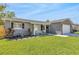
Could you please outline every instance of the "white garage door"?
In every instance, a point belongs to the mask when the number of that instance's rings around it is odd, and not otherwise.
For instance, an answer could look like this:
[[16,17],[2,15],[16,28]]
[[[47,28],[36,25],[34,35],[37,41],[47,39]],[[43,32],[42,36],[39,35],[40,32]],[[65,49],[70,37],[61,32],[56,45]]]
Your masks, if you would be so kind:
[[63,34],[66,33],[70,33],[70,25],[67,25],[63,24]]

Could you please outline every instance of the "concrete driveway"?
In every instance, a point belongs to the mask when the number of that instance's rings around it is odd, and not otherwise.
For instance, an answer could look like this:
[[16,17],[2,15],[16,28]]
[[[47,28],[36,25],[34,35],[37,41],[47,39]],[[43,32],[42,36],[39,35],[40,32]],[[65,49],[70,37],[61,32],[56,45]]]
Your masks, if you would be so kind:
[[69,33],[63,35],[74,36],[79,36],[79,34]]

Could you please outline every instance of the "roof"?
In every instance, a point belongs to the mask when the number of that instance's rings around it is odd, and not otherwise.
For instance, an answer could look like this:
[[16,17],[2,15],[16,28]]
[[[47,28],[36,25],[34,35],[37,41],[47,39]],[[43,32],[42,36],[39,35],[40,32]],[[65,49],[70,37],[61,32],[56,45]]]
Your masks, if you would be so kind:
[[72,23],[73,23],[69,18],[65,18],[65,19],[54,20],[50,23],[55,23],[62,22],[67,20],[71,22]]
[[13,21],[17,21],[24,22],[28,22],[34,24],[49,24],[49,22],[43,21],[32,20],[28,19],[16,18],[4,18],[2,19]]
[[62,19],[50,21],[49,22],[45,21],[40,21],[27,19],[17,18],[4,18],[7,20],[14,21],[27,22],[34,24],[47,24],[45,25],[53,23],[62,22],[66,20],[71,21],[69,22],[74,23],[68,18]]
[[72,24],[75,26],[79,26],[79,24]]

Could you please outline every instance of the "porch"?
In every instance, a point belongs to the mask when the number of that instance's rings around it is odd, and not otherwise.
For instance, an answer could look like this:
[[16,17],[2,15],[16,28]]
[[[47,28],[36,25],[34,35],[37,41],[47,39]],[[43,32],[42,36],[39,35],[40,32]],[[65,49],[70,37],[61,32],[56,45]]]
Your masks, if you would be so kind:
[[39,35],[47,35],[45,34],[49,33],[49,24],[48,23],[44,23],[43,21],[43,23],[31,22],[18,22],[14,21],[16,22],[11,21],[7,21],[5,24],[5,28],[7,29],[11,28],[14,32],[13,31],[13,36],[22,36],[22,37],[26,36]]
[[47,35],[45,34],[49,33],[49,25],[39,24],[33,24],[33,30],[32,35]]

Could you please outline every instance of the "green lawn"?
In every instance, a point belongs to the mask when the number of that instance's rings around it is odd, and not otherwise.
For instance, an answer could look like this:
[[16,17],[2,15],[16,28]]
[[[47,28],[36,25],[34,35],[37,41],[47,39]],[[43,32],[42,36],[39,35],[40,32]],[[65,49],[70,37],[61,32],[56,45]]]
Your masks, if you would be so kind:
[[21,39],[17,40],[7,40],[3,39],[5,40],[0,40],[0,54],[3,55],[11,55],[9,54],[14,55],[61,55],[68,54],[68,55],[72,54],[70,55],[75,54],[79,54],[79,37],[64,37],[50,36],[41,36],[39,37],[26,39],[20,40]]

